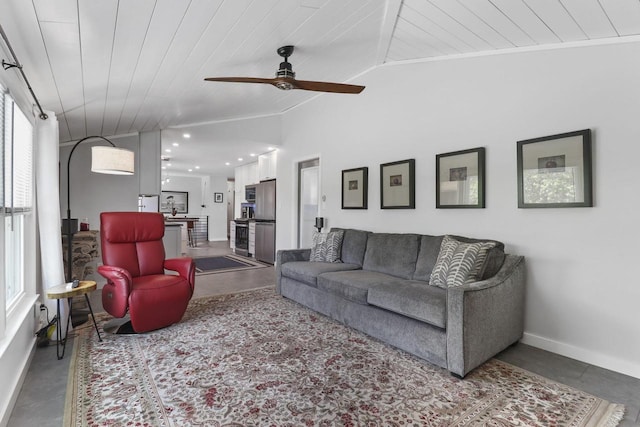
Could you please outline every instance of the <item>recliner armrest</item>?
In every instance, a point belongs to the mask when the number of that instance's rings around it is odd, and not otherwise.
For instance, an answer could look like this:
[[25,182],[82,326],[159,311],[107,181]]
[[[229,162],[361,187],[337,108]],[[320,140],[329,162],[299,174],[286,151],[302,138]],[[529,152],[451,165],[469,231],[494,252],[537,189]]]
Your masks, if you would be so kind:
[[166,259],[164,262],[164,269],[177,272],[180,276],[188,280],[192,292],[193,294],[195,279],[195,264],[192,258],[188,257],[182,257],[178,258]]
[[116,288],[122,289],[127,296],[131,291],[132,277],[130,273],[126,269],[119,267],[104,265],[100,265],[102,266],[98,266],[98,273],[107,279],[109,283],[111,283],[116,286]]
[[105,284],[102,290],[102,303],[104,310],[116,317],[120,318],[126,315],[128,308],[129,296],[132,289],[132,277],[128,270],[120,267],[105,265],[98,266],[98,273],[107,279],[107,284]]

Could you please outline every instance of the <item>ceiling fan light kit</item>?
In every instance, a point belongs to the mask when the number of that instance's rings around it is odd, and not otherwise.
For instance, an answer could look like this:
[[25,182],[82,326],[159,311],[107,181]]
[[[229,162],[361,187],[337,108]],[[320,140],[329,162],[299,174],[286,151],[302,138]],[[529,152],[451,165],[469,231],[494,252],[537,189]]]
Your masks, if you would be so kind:
[[322,92],[357,94],[363,90],[366,86],[353,85],[337,83],[297,80],[295,78],[295,72],[293,72],[291,63],[288,62],[288,57],[294,52],[294,46],[288,45],[277,49],[277,53],[284,59],[276,73],[276,78],[266,78],[238,77],[217,77],[205,78],[206,81],[213,81],[243,83],[251,83],[270,84],[282,90],[288,90],[297,89]]

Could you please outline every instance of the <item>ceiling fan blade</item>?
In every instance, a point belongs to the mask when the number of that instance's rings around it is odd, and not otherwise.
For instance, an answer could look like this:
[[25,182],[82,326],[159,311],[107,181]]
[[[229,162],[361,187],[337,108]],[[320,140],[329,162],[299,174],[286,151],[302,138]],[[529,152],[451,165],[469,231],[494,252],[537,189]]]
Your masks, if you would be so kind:
[[256,83],[273,84],[276,79],[270,78],[262,78],[240,77],[210,77],[203,80],[208,81],[233,82],[244,83]]
[[354,94],[358,94],[364,90],[365,86],[336,83],[326,82],[310,81],[289,79],[292,84],[298,89],[323,92]]

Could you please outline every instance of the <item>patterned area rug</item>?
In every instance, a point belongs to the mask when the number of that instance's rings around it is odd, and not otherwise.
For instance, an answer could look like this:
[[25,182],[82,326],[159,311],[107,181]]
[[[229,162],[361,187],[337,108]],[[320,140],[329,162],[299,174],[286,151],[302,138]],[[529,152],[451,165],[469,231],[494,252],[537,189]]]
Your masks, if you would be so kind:
[[397,426],[615,426],[623,414],[623,407],[496,360],[491,360],[461,380],[417,358],[388,346],[279,296],[271,288],[237,294],[193,300],[181,323],[158,331],[135,336],[103,335],[103,343],[98,342],[93,328],[82,328],[75,339],[67,393],[64,426],[123,425],[168,426],[237,426],[241,425],[334,426],[378,425]]
[[251,269],[268,267],[269,265],[256,261],[251,258],[234,255],[227,255],[223,256],[195,258],[194,259],[196,266],[196,274],[201,275],[234,271],[239,271]]

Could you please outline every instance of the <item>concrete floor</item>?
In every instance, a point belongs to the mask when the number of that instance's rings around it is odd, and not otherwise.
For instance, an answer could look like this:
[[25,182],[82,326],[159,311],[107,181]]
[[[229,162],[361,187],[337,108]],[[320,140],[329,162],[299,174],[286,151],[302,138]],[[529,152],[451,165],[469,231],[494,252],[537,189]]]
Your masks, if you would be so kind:
[[[620,403],[626,405],[626,412],[621,427],[640,427],[640,380],[529,346],[522,344],[517,344],[500,353],[497,358],[558,382],[577,388],[615,403]],[[66,388],[72,345],[70,340],[65,358],[57,361],[55,345],[37,349],[8,424],[9,427],[33,427],[63,426],[63,418]],[[274,268],[268,268],[198,276],[194,299],[210,295],[218,295],[275,284]],[[189,255],[195,257],[224,255],[230,253],[227,242],[212,242],[189,250]],[[97,311],[102,311],[100,292],[94,292],[91,296],[92,307]]]

